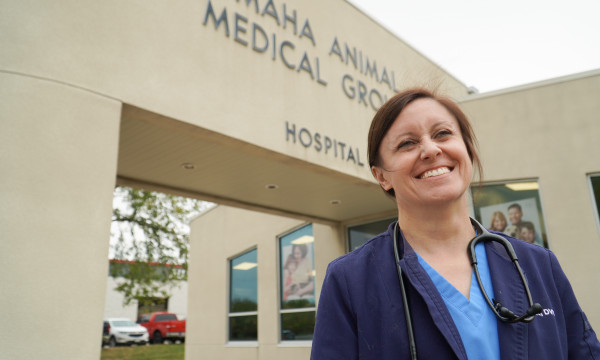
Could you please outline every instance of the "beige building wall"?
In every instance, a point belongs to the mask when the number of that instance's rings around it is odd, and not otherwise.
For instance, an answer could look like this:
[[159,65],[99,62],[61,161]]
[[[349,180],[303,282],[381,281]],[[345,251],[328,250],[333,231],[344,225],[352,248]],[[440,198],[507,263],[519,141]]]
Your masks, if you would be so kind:
[[[105,295],[104,314],[103,319],[116,317],[127,318],[135,322],[138,316],[138,300],[133,300],[129,305],[124,305],[124,294],[115,290],[119,283],[115,278],[108,275]],[[161,288],[170,294],[168,301],[167,311],[175,313],[179,319],[187,319],[187,299],[188,295],[187,282],[180,282],[171,287],[166,286]]]
[[0,230],[0,288],[0,347],[0,359],[97,359],[100,355],[100,339],[105,287],[108,270],[107,254],[113,191],[115,181],[118,137],[121,104],[117,101],[72,86],[16,74],[0,73],[0,118],[2,122],[0,134]]
[[[279,338],[280,331],[279,318],[279,282],[278,237],[306,223],[298,220],[223,206],[219,206],[198,217],[191,225],[190,262],[188,282],[189,288],[189,312],[186,339],[186,359],[271,359],[308,359],[310,352],[310,342],[296,341],[281,342]],[[258,267],[258,341],[254,343],[228,342],[229,270],[229,260],[253,248],[257,248]],[[319,224],[313,224],[317,294],[324,277],[327,264],[336,257],[343,253],[345,249],[342,235],[336,226]]]
[[600,133],[600,70],[586,73],[552,80],[498,92],[476,96],[462,102],[463,107],[472,120],[479,140],[485,175],[484,180],[489,182],[532,179],[538,181],[543,213],[547,229],[549,246],[556,254],[574,289],[579,301],[595,329],[600,328],[600,312],[595,301],[600,295],[600,262],[596,261],[600,253],[600,237],[597,220],[588,178],[589,173],[600,173],[600,142],[597,138]]
[[[363,136],[373,111],[367,95],[359,102],[360,87],[369,93],[374,89],[384,98],[400,88],[415,84],[436,84],[461,98],[468,94],[464,85],[344,0],[303,1],[299,0],[273,1],[256,1],[196,0],[169,1],[161,0],[109,0],[100,2],[62,1],[60,7],[52,2],[36,0],[6,4],[0,19],[0,69],[59,81],[109,96],[131,105],[281,153],[369,180],[369,170],[347,161],[333,161],[331,156],[286,140],[282,130],[287,123],[335,138],[361,150],[362,162],[366,161],[366,143]],[[343,80],[346,74],[354,80],[346,82],[346,93],[355,93],[352,98],[345,94]],[[346,54],[346,45],[355,58],[356,68]],[[367,71],[367,61],[377,72]],[[296,24],[284,17],[295,17]],[[225,20],[215,25],[222,15]]]

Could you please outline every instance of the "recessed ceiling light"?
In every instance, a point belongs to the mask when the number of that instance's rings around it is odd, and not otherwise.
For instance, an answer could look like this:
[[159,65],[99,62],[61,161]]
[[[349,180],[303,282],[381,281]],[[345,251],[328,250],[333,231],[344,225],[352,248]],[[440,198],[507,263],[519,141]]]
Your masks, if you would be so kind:
[[185,162],[187,163],[182,163],[181,166],[183,168],[186,170],[194,170],[196,167],[196,165],[192,163],[189,163]]
[[330,200],[330,204],[333,205],[337,205],[341,204],[341,200]]
[[274,190],[279,188],[280,187],[276,184],[269,184],[264,187],[269,190]]

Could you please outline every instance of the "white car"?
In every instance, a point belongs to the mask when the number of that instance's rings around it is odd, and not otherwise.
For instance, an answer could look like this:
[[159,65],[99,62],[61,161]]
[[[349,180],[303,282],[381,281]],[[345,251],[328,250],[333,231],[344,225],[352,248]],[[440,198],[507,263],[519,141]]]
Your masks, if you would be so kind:
[[122,344],[132,345],[133,344],[143,345],[149,343],[149,336],[146,328],[137,324],[130,320],[125,318],[111,318],[104,320],[102,342],[112,347]]

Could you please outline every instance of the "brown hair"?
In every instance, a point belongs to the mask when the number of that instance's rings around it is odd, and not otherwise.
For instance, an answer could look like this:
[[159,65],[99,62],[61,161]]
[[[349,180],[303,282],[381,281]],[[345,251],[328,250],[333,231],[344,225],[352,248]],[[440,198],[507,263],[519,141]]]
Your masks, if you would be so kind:
[[511,204],[508,208],[508,210],[509,210],[513,208],[517,208],[521,213],[523,212],[522,209],[521,205],[517,203],[515,203]]
[[[411,103],[416,100],[428,98],[436,101],[443,106],[454,116],[457,121],[468,153],[471,160],[479,174],[481,179],[483,171],[482,166],[477,150],[477,141],[471,125],[466,116],[454,101],[447,97],[439,95],[429,90],[422,88],[409,88],[395,95],[379,108],[372,121],[368,136],[368,154],[369,166],[379,166],[381,161],[379,151],[380,146],[383,139],[392,125],[403,110]],[[395,197],[393,188],[387,191],[390,196]]]
[[[508,223],[505,215],[500,211],[495,211],[492,215],[489,228],[498,231],[504,231]],[[497,218],[501,219],[505,224],[505,228],[503,229],[498,229],[494,227],[494,223]]]
[[535,228],[533,223],[528,221],[524,221],[520,223],[518,227],[519,232],[519,234],[521,230],[525,228],[535,233]]

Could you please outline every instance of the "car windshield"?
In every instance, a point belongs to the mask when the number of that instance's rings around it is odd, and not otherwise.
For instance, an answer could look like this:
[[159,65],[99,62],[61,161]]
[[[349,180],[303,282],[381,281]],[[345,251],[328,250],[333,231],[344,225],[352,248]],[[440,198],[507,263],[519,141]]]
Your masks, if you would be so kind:
[[119,321],[114,321],[112,322],[112,326],[117,327],[132,327],[137,326],[134,322],[127,320],[117,320]]

